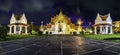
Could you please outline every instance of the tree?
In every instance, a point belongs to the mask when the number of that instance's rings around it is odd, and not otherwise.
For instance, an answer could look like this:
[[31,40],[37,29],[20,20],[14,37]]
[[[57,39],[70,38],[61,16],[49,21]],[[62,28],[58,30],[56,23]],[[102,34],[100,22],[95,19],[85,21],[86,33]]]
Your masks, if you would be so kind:
[[73,31],[73,35],[76,35],[78,33],[74,32]]
[[7,29],[4,27],[0,27],[0,40],[5,40],[7,35]]

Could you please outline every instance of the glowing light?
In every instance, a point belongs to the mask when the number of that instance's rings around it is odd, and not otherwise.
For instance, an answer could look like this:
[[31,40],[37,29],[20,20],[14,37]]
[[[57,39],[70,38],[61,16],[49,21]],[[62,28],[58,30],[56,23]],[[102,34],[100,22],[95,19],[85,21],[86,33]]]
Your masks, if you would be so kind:
[[79,19],[77,23],[77,24],[81,25],[82,23],[81,19]]
[[81,21],[79,21],[78,24],[81,24]]

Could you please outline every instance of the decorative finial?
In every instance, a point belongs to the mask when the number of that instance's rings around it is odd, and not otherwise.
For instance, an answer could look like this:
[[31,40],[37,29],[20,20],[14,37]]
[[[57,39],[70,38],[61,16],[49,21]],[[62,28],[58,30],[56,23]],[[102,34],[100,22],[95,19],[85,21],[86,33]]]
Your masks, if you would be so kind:
[[59,14],[59,15],[63,15],[62,10],[61,8]]
[[62,9],[60,9],[60,13],[62,13]]
[[59,10],[62,11],[62,9]]

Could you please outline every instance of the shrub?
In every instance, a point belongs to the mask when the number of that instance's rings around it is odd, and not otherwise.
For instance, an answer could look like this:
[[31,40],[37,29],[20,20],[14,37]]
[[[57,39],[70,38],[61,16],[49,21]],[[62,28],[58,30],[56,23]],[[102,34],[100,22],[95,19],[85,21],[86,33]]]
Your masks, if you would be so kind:
[[5,40],[7,35],[7,29],[3,27],[0,27],[0,40]]
[[80,34],[82,37],[84,35],[84,31],[81,31]]
[[38,35],[42,36],[41,35],[44,33],[42,31],[38,31]]
[[32,30],[32,34],[35,35],[39,34],[34,30]]
[[74,32],[73,31],[73,35],[76,35],[78,33]]

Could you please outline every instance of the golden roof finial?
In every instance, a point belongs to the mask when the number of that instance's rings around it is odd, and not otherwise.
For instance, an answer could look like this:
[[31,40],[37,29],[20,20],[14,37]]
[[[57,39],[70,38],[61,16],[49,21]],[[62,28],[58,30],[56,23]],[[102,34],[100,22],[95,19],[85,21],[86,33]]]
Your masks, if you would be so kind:
[[62,10],[61,8],[60,11],[59,15],[63,15]]
[[62,11],[62,9],[59,10]]

